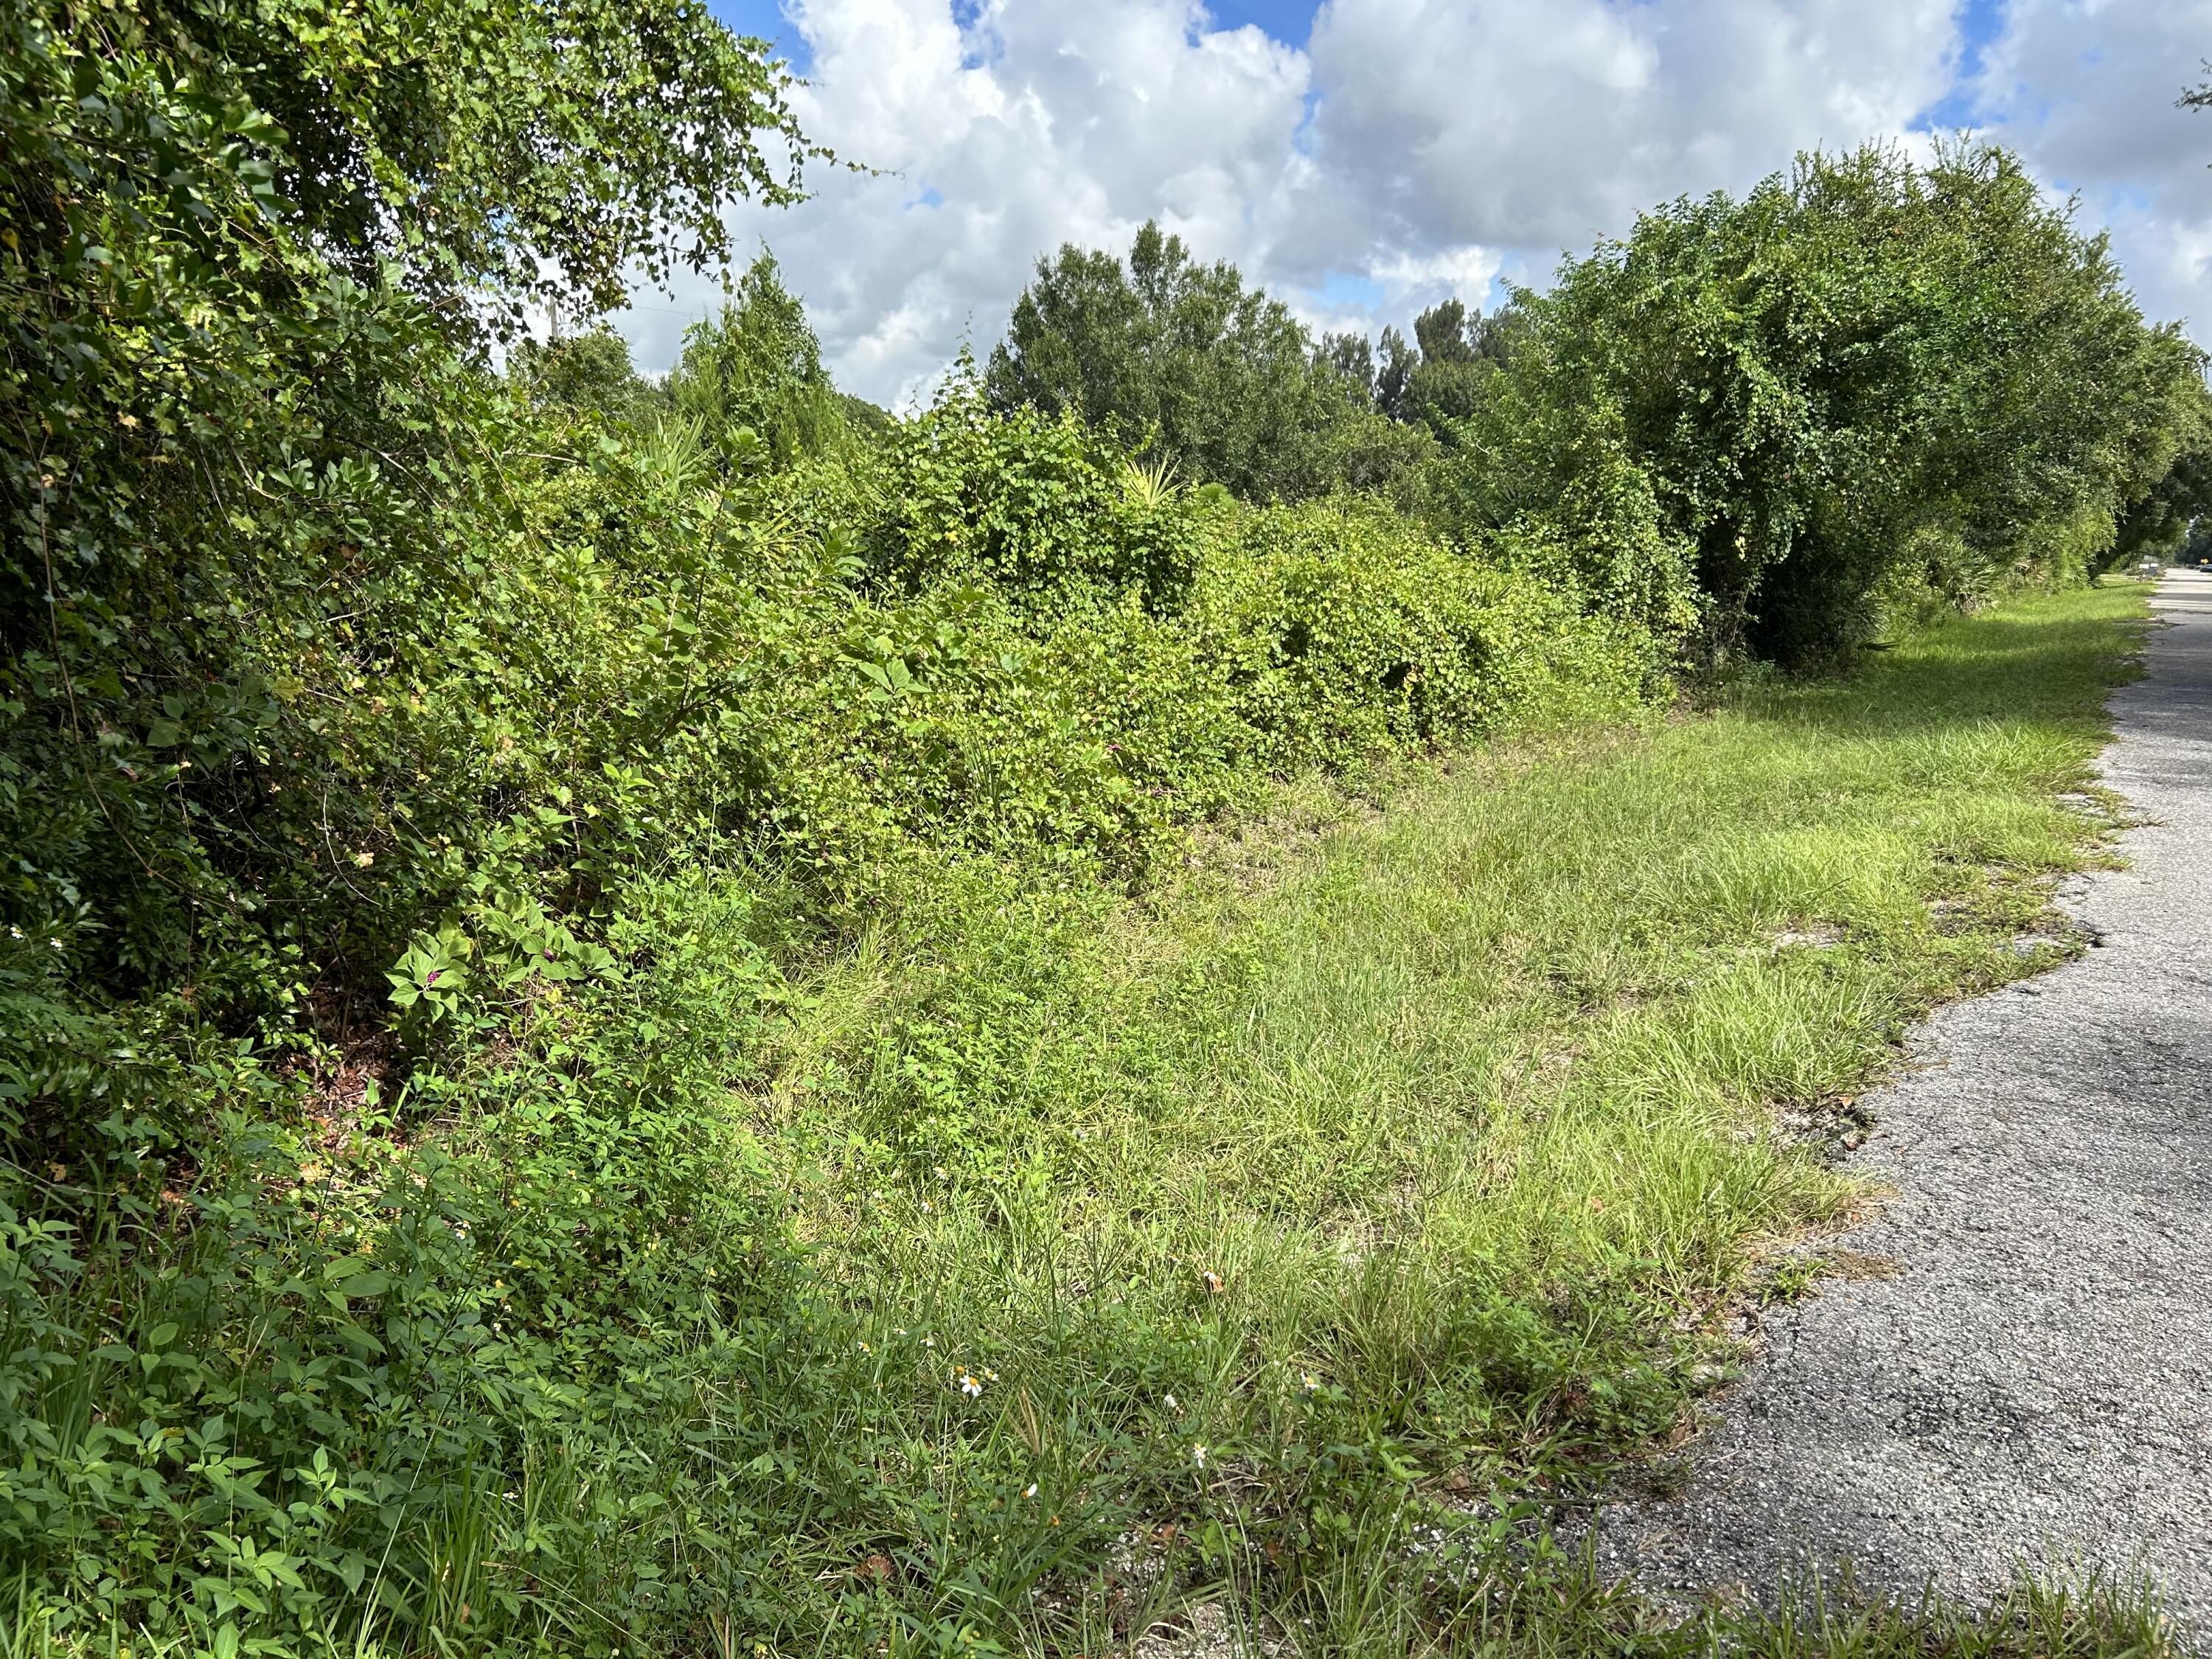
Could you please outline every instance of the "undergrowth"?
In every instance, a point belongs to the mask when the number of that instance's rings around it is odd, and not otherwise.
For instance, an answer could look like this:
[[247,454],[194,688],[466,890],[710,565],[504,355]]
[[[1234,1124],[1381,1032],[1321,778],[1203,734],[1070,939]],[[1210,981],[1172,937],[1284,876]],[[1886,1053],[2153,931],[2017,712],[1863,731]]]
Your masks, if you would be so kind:
[[[324,1069],[296,1109],[280,1066],[201,1169],[112,1191],[100,1234],[12,1209],[4,1266],[17,1450],[5,1477],[21,1648],[65,1651],[687,1652],[1096,1652],[1209,1601],[1296,1651],[1682,1651],[1701,1640],[1771,1652],[2006,1651],[2005,1620],[2060,1619],[2045,1592],[1940,1643],[1924,1611],[1674,1630],[1540,1541],[1550,1510],[1668,1433],[1728,1359],[1724,1310],[1756,1286],[1770,1244],[1839,1214],[1856,1195],[1826,1161],[1820,1125],[1887,1066],[1910,1018],[2033,969],[2011,944],[2044,908],[2048,878],[2094,856],[2093,832],[2051,797],[2084,781],[2140,594],[2108,588],[2027,599],[1912,637],[1850,683],[1739,685],[1709,712],[1523,732],[1486,750],[1281,793],[1270,816],[1194,842],[1182,869],[1139,894],[1016,880],[989,858],[915,857],[850,944],[824,945],[772,872],[748,863],[674,865],[624,890],[604,948],[623,969],[550,979],[519,1003],[475,1005],[479,1034],[441,1064]],[[2142,1624],[2102,1603],[2057,1651],[2104,1652]]]

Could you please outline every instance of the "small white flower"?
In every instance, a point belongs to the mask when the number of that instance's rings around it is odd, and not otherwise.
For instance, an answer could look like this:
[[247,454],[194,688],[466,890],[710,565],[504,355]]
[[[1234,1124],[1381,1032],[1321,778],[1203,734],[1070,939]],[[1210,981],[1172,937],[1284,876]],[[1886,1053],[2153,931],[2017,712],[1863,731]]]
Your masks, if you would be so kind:
[[983,1382],[971,1374],[963,1371],[959,1373],[957,1381],[960,1392],[969,1398],[977,1398],[983,1393],[985,1385]]
[[1320,1386],[1319,1379],[1313,1374],[1310,1372],[1302,1375],[1302,1385],[1304,1391],[1310,1394],[1316,1391]]
[[1205,1468],[1208,1449],[1201,1443],[1193,1445],[1193,1455],[1194,1464],[1200,1469]]
[[1180,1410],[1179,1405],[1175,1396],[1170,1393],[1164,1396],[1164,1404],[1170,1410]]
[[1033,1482],[1025,1488],[1022,1495],[1025,1498],[1034,1498],[1036,1495],[1039,1489],[1037,1484]]

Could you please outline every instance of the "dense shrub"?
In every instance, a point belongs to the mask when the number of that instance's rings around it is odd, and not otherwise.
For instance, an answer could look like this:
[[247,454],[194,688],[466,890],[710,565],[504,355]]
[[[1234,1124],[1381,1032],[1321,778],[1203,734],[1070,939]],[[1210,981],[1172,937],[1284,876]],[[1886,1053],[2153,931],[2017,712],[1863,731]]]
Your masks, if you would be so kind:
[[[994,414],[966,382],[884,442],[778,468],[729,467],[689,421],[639,422],[580,374],[572,396],[443,358],[447,380],[417,414],[448,449],[434,495],[389,491],[353,514],[348,550],[301,562],[230,615],[239,667],[270,712],[247,738],[161,733],[209,775],[171,836],[238,900],[218,956],[186,933],[147,995],[97,931],[10,940],[6,1074],[17,1121],[8,1204],[7,1547],[65,1631],[116,1619],[151,1631],[517,1642],[551,1628],[592,1642],[615,1627],[694,1631],[775,1579],[795,1480],[847,1524],[894,1500],[871,1467],[792,1467],[786,1422],[819,1448],[853,1358],[750,1160],[746,1102],[789,985],[783,967],[864,935],[929,887],[979,880],[1003,898],[1140,879],[1189,825],[1255,801],[1268,780],[1318,766],[1346,772],[1523,720],[1624,707],[1651,667],[1637,635],[1444,546],[1376,504],[1257,508],[1177,485],[1068,417]],[[902,1179],[945,1157],[927,1055],[950,1039],[916,1022],[898,1042],[917,1079],[914,1121],[887,1141]]]
[[[1836,659],[1880,627],[1881,598],[1917,582],[1949,599],[1972,599],[2024,574],[2077,580],[2111,550],[2120,516],[2154,489],[2202,428],[2206,404],[2199,354],[2173,331],[2146,328],[2100,240],[2082,237],[2003,151],[1984,148],[1946,151],[1923,169],[1883,149],[1808,159],[1741,200],[1683,201],[1644,216],[1631,236],[1565,267],[1553,291],[1520,301],[1532,325],[1462,423],[1436,495],[1445,522],[1472,536],[1510,526],[1579,550],[1580,564],[1632,544],[1632,568],[1693,569],[1702,605],[1703,652],[1720,659],[1742,648],[1797,666]],[[1619,576],[1600,574],[1595,592],[1629,599]]]

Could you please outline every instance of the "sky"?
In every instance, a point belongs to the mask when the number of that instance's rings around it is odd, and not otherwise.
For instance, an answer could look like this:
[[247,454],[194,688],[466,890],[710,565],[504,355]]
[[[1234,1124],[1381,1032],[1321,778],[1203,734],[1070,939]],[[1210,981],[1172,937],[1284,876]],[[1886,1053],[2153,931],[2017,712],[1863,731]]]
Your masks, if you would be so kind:
[[[744,252],[769,246],[808,309],[840,386],[894,407],[925,399],[964,343],[986,354],[1039,258],[1066,242],[1122,250],[1146,218],[1157,218],[1206,258],[1229,258],[1316,327],[1377,331],[1454,293],[1487,307],[1514,282],[1542,286],[1561,255],[1631,228],[1638,210],[1685,194],[1743,191],[1804,149],[1888,139],[1923,153],[1939,134],[1969,130],[2014,148],[2054,198],[2078,198],[2081,223],[2110,230],[2115,253],[2146,313],[2212,343],[2212,114],[2174,106],[2212,50],[2211,0],[708,0],[737,31],[769,40],[806,82],[792,94],[804,131],[873,174],[816,168],[807,203],[779,210],[733,203],[728,216]],[[665,369],[687,325],[720,303],[720,278],[682,276],[672,293],[643,289],[618,320],[642,369]]]

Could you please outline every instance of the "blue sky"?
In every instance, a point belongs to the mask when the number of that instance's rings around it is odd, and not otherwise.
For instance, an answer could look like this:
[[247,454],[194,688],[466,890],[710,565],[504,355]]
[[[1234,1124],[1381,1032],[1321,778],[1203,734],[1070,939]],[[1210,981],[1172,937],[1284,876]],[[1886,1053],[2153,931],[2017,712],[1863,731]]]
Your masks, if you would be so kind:
[[1924,130],[1954,131],[1974,125],[1978,116],[1973,89],[1977,78],[1983,73],[1989,48],[2001,37],[2004,24],[2005,0],[1966,0],[1953,13],[1959,33],[1954,81],[1942,97],[1927,109],[1917,124]]
[[[731,221],[746,247],[770,246],[807,304],[841,382],[887,402],[925,394],[963,343],[988,350],[1036,258],[1064,241],[1119,248],[1146,218],[1158,217],[1206,257],[1231,258],[1320,327],[1379,330],[1450,294],[1491,302],[1507,282],[1544,283],[1559,254],[1628,228],[1638,210],[1680,194],[1744,189],[1805,149],[1888,141],[1923,153],[1937,136],[1968,127],[2014,148],[2057,199],[2077,193],[2085,220],[2103,226],[2147,310],[2160,319],[2212,315],[2212,118],[2176,111],[2172,100],[2212,48],[2212,0],[1330,0],[1327,5],[1218,0],[1198,26],[1184,0],[805,0],[800,27],[772,0],[708,0],[728,25],[771,40],[809,82],[793,99],[807,133],[878,173],[813,173],[814,199],[778,213],[734,204]],[[684,280],[623,319],[642,367],[665,367],[686,323],[720,302],[719,283]]]

